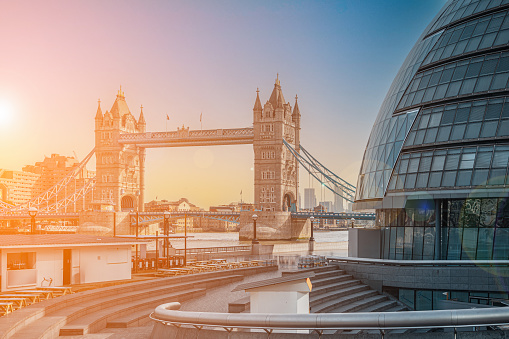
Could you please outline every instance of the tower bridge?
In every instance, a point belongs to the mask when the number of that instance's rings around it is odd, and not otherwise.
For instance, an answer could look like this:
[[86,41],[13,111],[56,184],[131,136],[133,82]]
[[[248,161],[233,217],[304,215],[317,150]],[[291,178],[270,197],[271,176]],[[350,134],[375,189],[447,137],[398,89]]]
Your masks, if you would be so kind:
[[[355,187],[337,176],[320,163],[300,145],[301,116],[296,95],[293,106],[284,99],[279,78],[276,78],[273,91],[263,106],[257,89],[253,111],[253,126],[244,128],[201,130],[192,130],[184,126],[168,132],[151,132],[146,130],[146,123],[142,106],[137,120],[131,112],[126,101],[124,92],[120,89],[110,110],[103,113],[99,100],[95,120],[95,146],[91,153],[72,171],[54,187],[23,205],[15,206],[2,202],[0,206],[0,215],[24,215],[30,207],[36,207],[45,215],[80,211],[80,223],[90,222],[106,226],[125,224],[124,231],[129,232],[132,217],[128,212],[136,210],[147,221],[161,216],[144,214],[145,170],[146,148],[235,145],[252,144],[254,153],[254,207],[258,216],[258,226],[267,229],[266,236],[271,239],[283,239],[309,237],[309,213],[303,214],[297,211],[299,164],[326,187],[350,202],[355,192]],[[220,216],[207,213],[206,217],[223,219],[232,222],[241,222],[241,238],[250,238],[253,211],[243,211],[230,216]],[[93,153],[96,157],[96,177],[68,193],[67,188],[81,169],[85,167]],[[317,213],[316,218],[333,218],[331,214]],[[356,215],[361,219],[375,219],[372,215]],[[346,219],[345,214],[337,214],[335,219]],[[108,213],[113,216],[104,217]],[[355,213],[347,218],[355,217]]]

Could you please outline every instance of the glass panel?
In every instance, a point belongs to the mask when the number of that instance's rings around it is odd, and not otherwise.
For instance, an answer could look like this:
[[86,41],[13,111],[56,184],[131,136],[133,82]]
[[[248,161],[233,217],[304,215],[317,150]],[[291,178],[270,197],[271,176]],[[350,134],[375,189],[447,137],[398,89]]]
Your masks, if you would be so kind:
[[481,127],[481,123],[480,122],[478,123],[471,123],[467,125],[467,129],[464,138],[467,139],[471,139],[478,138]]
[[461,258],[463,260],[475,260],[477,246],[478,228],[466,228],[464,229],[463,238],[463,242]]
[[475,164],[475,168],[487,168],[489,167],[491,162],[492,152],[479,152],[477,155],[476,161]]
[[432,308],[432,291],[429,291],[417,290],[415,294],[415,309],[416,311],[421,310],[431,310]]
[[389,252],[389,259],[395,259],[395,251],[397,242],[396,241],[397,233],[396,231],[398,227],[389,227],[391,228],[390,237],[390,244],[391,244]]
[[447,157],[445,164],[445,169],[448,170],[453,170],[457,169],[459,160],[459,154],[449,154]]
[[441,183],[442,176],[442,172],[432,172],[430,175],[428,187],[439,187]]
[[423,254],[423,260],[433,260],[434,256],[435,234],[435,228],[433,227],[425,227],[424,239]]
[[474,173],[472,183],[473,186],[486,185],[487,180],[488,176],[488,170],[486,169],[483,169],[479,170],[475,170]]
[[465,133],[466,124],[462,124],[458,125],[454,125],[452,131],[450,138],[450,140],[458,140],[463,139],[464,131]]
[[440,302],[441,300],[445,300],[447,299],[447,295],[444,293],[451,293],[448,291],[433,291],[433,309],[445,309],[440,307]]
[[505,183],[506,177],[506,169],[491,169],[490,174],[488,181],[488,185],[502,185]]
[[404,259],[407,260],[411,260],[412,258],[413,238],[413,227],[404,227]]
[[404,232],[404,227],[395,227],[396,231],[396,235],[395,258],[397,260],[402,260],[403,258],[403,252]]
[[509,260],[509,228],[499,228],[496,229],[494,245],[493,254],[493,260]]
[[471,153],[469,154],[462,154],[460,165],[459,169],[470,169],[474,167],[475,153]]
[[480,228],[479,231],[478,240],[477,253],[476,260],[491,260],[493,244],[494,236],[494,228]]
[[401,289],[400,287],[399,292],[399,297],[398,299],[403,303],[412,309],[414,309],[415,305],[414,298],[414,290],[406,289]]
[[415,260],[421,260],[422,258],[423,247],[424,233],[424,228],[422,227],[413,227],[414,234],[413,237],[414,245],[412,255],[412,259]]
[[461,245],[463,229],[461,228],[450,228],[449,231],[448,248],[447,255],[447,259],[450,260],[458,260],[460,259],[461,251]]
[[472,170],[462,170],[464,171],[459,171],[458,174],[457,179],[456,186],[470,186],[470,183],[472,174]]
[[445,171],[442,180],[442,186],[447,187],[449,187],[454,186],[456,178],[456,171]]
[[383,258],[385,259],[389,259],[390,240],[390,232],[391,228],[389,227],[385,227],[384,230],[384,243]]
[[440,127],[439,130],[438,136],[436,141],[439,142],[441,142],[449,140],[449,136],[452,128],[451,126],[446,126],[444,127]]
[[495,136],[498,124],[498,120],[496,121],[489,121],[484,123],[482,129],[480,137],[482,138],[493,137]]

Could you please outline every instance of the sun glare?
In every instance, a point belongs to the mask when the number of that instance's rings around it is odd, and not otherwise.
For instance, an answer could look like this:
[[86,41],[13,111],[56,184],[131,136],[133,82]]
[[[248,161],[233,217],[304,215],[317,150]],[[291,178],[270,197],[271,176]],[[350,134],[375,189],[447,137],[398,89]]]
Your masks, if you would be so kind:
[[12,107],[9,103],[4,101],[0,101],[0,127],[3,127],[9,125],[12,120],[13,116],[13,111]]

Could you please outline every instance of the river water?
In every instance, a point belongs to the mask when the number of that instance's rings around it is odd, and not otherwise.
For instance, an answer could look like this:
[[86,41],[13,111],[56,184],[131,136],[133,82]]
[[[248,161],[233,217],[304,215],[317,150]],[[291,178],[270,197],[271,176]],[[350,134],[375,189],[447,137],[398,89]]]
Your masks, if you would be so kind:
[[[239,241],[239,232],[219,233],[212,233],[207,232],[203,233],[189,233],[187,234],[193,238],[187,238],[187,247],[190,248],[216,247],[223,246],[229,246],[250,245],[252,241]],[[315,231],[314,235],[316,243],[325,243],[323,242],[332,243],[343,243],[348,241],[348,231]],[[179,249],[184,249],[184,239],[171,239],[170,241],[173,247]],[[184,236],[184,233],[176,233],[175,236]]]

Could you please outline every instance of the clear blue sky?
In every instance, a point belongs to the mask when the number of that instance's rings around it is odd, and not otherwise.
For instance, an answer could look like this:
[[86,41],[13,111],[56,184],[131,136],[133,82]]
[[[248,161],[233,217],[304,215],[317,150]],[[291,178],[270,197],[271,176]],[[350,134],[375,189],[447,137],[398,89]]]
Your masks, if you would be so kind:
[[[164,131],[166,113],[170,116],[168,130],[184,125],[200,129],[199,116],[203,111],[203,128],[231,128],[251,126],[256,87],[260,87],[262,104],[268,99],[278,72],[285,97],[293,105],[295,94],[299,94],[299,105],[302,116],[301,144],[329,168],[355,184],[367,139],[380,105],[399,67],[423,30],[444,4],[445,0],[285,1],[119,1],[87,1],[1,2],[0,7],[0,39],[4,48],[0,56],[0,113],[0,168],[19,170],[24,165],[33,163],[52,153],[84,157],[94,145],[94,119],[98,97],[102,100],[103,111],[110,109],[120,84],[132,113],[137,117],[143,103],[148,131]],[[156,197],[172,200],[185,197],[202,207],[239,200],[240,189],[245,201],[252,201],[252,146],[220,147],[147,150],[147,201]],[[308,187],[308,176],[301,176],[301,187]]]

